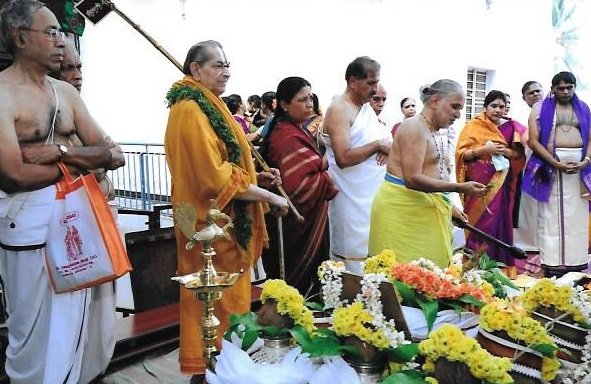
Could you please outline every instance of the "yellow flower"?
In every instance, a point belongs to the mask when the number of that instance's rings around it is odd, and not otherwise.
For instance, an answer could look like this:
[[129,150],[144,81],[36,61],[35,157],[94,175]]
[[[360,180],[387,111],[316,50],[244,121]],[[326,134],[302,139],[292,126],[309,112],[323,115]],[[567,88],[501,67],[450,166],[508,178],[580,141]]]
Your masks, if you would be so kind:
[[373,329],[372,322],[372,315],[365,310],[361,302],[354,302],[353,304],[336,309],[333,314],[333,323],[332,327],[337,336],[342,337],[355,336],[359,339],[380,349],[386,349],[391,345],[389,340],[381,329]]
[[444,358],[450,361],[454,361],[466,364],[474,377],[490,383],[499,384],[513,383],[513,380],[509,374],[512,364],[510,360],[506,358],[495,357],[481,347],[476,340],[464,335],[460,329],[453,325],[449,324],[444,324],[438,329],[430,333],[429,338],[419,343],[419,352],[427,358],[423,366],[424,372],[433,372],[435,368],[435,362],[440,358]]
[[552,358],[546,357],[542,358],[542,375],[544,379],[549,381],[555,378],[560,364],[556,356],[557,350],[557,346],[548,333],[544,326],[537,321],[530,317],[528,313],[516,302],[510,303],[503,300],[495,300],[482,308],[479,316],[480,326],[485,330],[489,332],[502,331],[506,332],[512,339],[524,342],[528,346],[536,344],[549,344],[555,348]]
[[369,257],[365,261],[364,266],[364,270],[365,274],[374,273],[382,273],[388,277],[390,273],[391,267],[397,263],[396,256],[393,250],[385,249],[379,254],[375,256]]
[[298,290],[286,284],[285,280],[271,279],[264,283],[260,301],[264,304],[267,299],[274,299],[277,303],[277,310],[279,314],[286,315],[293,319],[294,323],[298,324],[304,327],[309,333],[313,332],[316,328],[313,323],[314,317],[310,309],[305,306],[305,301]]

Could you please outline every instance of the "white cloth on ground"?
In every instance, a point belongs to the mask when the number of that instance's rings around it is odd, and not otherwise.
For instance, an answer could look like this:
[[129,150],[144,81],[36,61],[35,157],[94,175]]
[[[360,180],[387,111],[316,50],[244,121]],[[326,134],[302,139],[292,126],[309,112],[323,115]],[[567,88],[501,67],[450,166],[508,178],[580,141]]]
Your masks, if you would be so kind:
[[[326,155],[329,166],[329,173],[340,191],[337,195],[329,204],[329,218],[331,257],[339,256],[344,258],[361,259],[367,257],[371,206],[377,190],[383,181],[386,170],[385,166],[378,165],[375,154],[359,164],[349,167],[341,168],[337,165],[333,148],[329,137],[323,134],[322,139],[326,147]],[[391,134],[384,126],[380,124],[374,111],[367,102],[362,107],[349,131],[350,143],[351,148],[356,148],[376,140],[391,139]],[[356,273],[361,273],[360,259],[359,261],[346,263],[349,270]]]

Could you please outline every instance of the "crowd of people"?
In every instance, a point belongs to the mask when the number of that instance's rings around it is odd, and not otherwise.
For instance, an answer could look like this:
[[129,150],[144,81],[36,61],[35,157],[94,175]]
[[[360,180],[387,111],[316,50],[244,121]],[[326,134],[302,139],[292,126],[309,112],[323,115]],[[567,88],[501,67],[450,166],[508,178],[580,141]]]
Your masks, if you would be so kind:
[[[539,252],[539,266],[550,276],[587,269],[588,211],[591,186],[590,108],[576,96],[576,79],[570,71],[557,73],[545,98],[540,83],[532,80],[523,85],[522,98],[532,108],[527,127],[508,116],[510,99],[507,93],[492,89],[485,97],[483,111],[465,123],[455,149],[455,133],[450,127],[459,119],[467,97],[460,83],[446,78],[421,87],[416,98],[424,105],[419,113],[413,95],[399,101],[403,120],[391,127],[380,118],[388,95],[380,81],[381,65],[367,55],[355,58],[345,67],[345,90],[334,97],[323,114],[310,81],[298,76],[284,77],[275,90],[243,99],[237,94],[222,97],[230,76],[230,66],[221,43],[208,39],[190,47],[183,66],[183,77],[172,85],[166,96],[170,110],[164,141],[172,182],[172,204],[189,203],[197,209],[197,230],[204,228],[210,198],[234,220],[231,237],[216,242],[215,269],[226,272],[246,271],[216,305],[219,339],[227,327],[230,314],[248,312],[251,304],[251,267],[261,258],[269,278],[280,277],[279,255],[285,258],[285,280],[306,295],[318,290],[316,272],[321,262],[329,258],[343,261],[350,272],[361,273],[365,258],[391,248],[403,263],[424,256],[445,268],[452,256],[452,219],[466,222],[512,246],[515,236]],[[125,165],[121,150],[90,116],[79,94],[82,83],[80,60],[75,47],[68,44],[53,12],[36,0],[11,0],[0,11],[0,38],[15,62],[0,74],[0,261],[0,271],[7,300],[9,343],[5,368],[12,383],[88,383],[105,369],[113,349],[114,286],[108,284],[64,294],[54,293],[43,268],[48,215],[55,198],[55,184],[62,176],[57,164],[61,161],[79,173],[94,171],[103,180],[105,171]],[[193,375],[191,383],[202,383],[205,366],[200,320],[204,311],[192,292],[181,290],[180,371]],[[188,238],[175,227],[179,275],[200,271],[204,261],[185,248]],[[514,259],[505,249],[467,232],[466,246],[513,267]],[[260,151],[266,166],[253,161],[253,151]],[[454,204],[453,193],[461,195],[461,206]],[[290,212],[290,203],[305,220]],[[279,225],[284,238],[278,238]],[[107,178],[105,194],[110,192]]]

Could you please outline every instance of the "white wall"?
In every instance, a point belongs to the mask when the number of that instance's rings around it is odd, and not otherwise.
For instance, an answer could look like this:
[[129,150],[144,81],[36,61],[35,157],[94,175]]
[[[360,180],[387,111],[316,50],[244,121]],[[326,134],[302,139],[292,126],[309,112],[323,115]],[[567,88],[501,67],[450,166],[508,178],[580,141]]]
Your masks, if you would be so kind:
[[[547,88],[554,71],[555,46],[551,22],[552,0],[494,0],[488,11],[484,0],[217,0],[186,0],[184,19],[180,0],[114,0],[117,6],[182,63],[189,47],[200,40],[215,39],[221,42],[232,65],[228,93],[239,93],[244,97],[275,89],[278,82],[286,76],[297,75],[308,78],[325,108],[333,95],[345,89],[344,72],[347,64],[358,55],[370,55],[382,64],[382,81],[388,91],[388,101],[382,117],[391,125],[400,119],[399,100],[405,96],[416,96],[419,85],[446,77],[465,84],[466,69],[470,66],[495,70],[492,86],[513,95],[513,115],[523,122],[527,109],[520,96],[521,85],[528,80],[538,80]],[[118,141],[162,142],[167,118],[164,97],[171,84],[182,76],[180,72],[144,38],[114,12],[95,26],[88,23],[81,41],[84,70],[83,96],[96,119]]]

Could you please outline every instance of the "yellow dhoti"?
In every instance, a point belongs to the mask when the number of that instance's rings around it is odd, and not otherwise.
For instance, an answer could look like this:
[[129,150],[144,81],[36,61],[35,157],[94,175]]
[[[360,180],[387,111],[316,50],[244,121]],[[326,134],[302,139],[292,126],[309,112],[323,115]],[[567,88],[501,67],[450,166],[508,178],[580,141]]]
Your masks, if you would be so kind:
[[450,226],[451,218],[451,201],[444,193],[427,193],[408,189],[404,184],[403,180],[388,174],[385,181],[380,187],[374,199],[371,214],[369,242],[369,255],[375,255],[386,249],[392,249],[396,254],[397,260],[401,262],[408,262],[423,257],[431,260],[441,267],[447,267],[450,262],[452,251],[452,234]]

